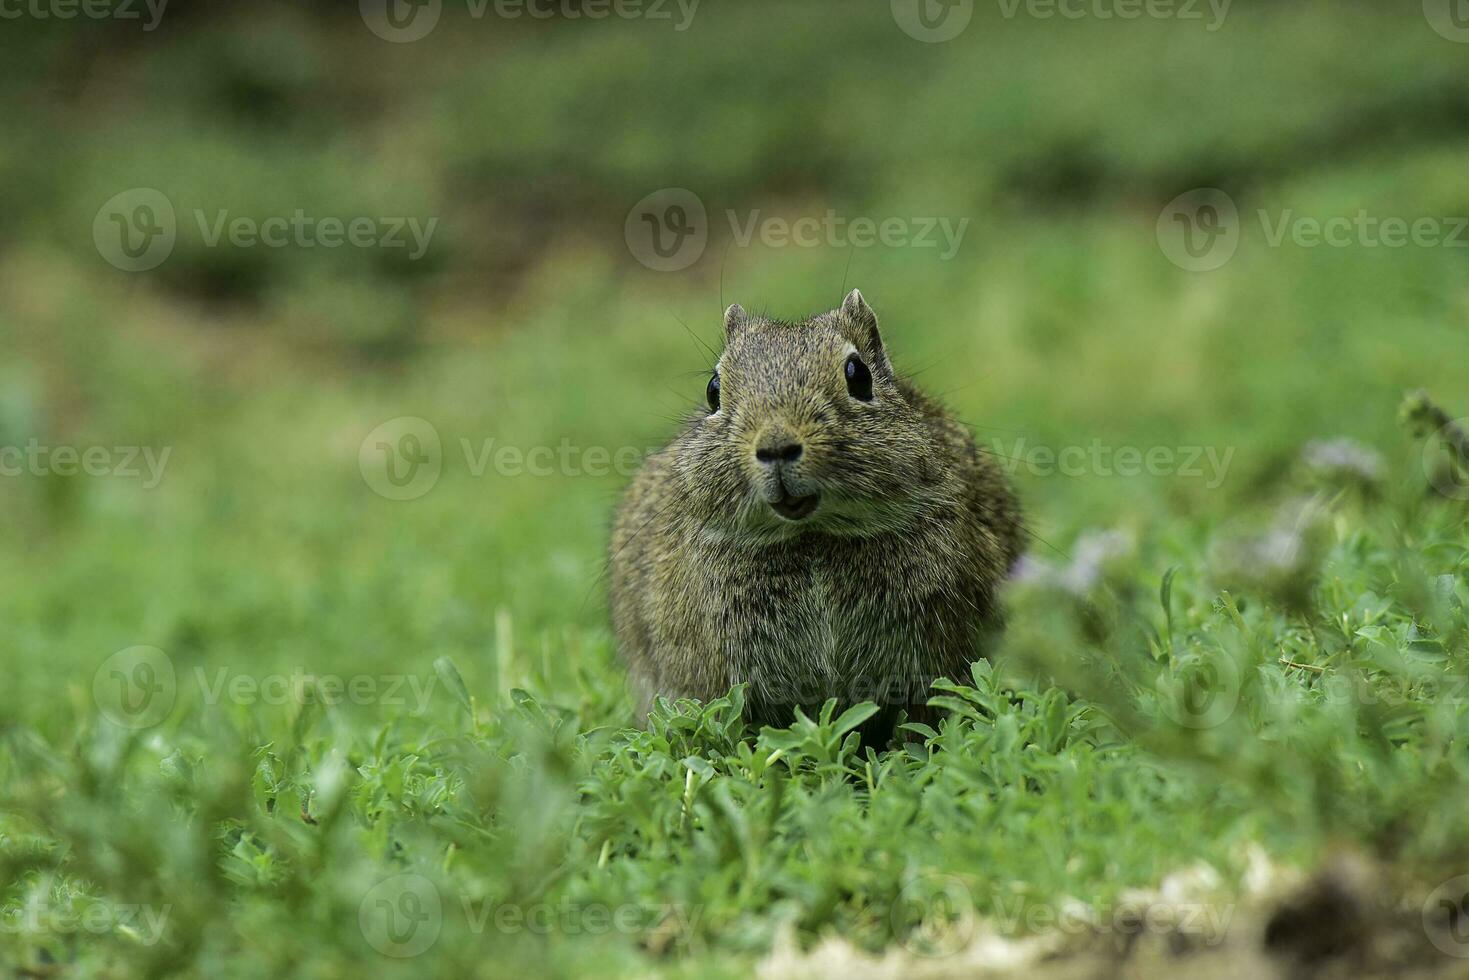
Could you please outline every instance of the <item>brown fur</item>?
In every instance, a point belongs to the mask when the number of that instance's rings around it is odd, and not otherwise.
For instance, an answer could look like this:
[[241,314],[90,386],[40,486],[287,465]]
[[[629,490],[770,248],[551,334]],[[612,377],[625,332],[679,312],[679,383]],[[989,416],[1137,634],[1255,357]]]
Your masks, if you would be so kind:
[[[938,675],[964,680],[988,629],[997,626],[996,591],[1020,551],[1024,533],[1015,499],[1003,476],[975,446],[967,430],[891,369],[872,311],[854,289],[841,308],[797,323],[748,316],[736,305],[726,315],[726,346],[717,367],[721,388],[719,411],[697,414],[665,449],[649,458],[627,491],[612,536],[611,601],[615,629],[643,715],[656,697],[712,699],[739,682],[748,684],[747,711],[753,723],[788,724],[794,706],[816,707],[831,696],[846,704],[873,699],[885,708],[863,731],[868,742],[886,741],[900,709],[921,718],[928,683]],[[850,396],[843,365],[854,348],[873,376],[872,402]],[[820,493],[817,511],[800,521],[785,520],[766,501]],[[804,448],[799,460],[773,466],[756,460],[755,449],[795,441]]]

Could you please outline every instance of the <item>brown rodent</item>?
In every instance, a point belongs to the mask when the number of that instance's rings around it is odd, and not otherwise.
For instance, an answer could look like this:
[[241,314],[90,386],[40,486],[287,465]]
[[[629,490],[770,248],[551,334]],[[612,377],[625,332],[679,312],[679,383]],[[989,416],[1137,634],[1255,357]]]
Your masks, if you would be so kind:
[[883,707],[862,729],[865,744],[883,745],[901,713],[924,720],[928,684],[941,675],[964,682],[988,632],[998,625],[996,592],[1021,550],[1024,533],[1016,500],[1004,477],[959,423],[892,370],[874,313],[855,289],[838,309],[797,323],[749,316],[736,304],[725,313],[726,345],[708,385],[709,410],[692,417],[672,443],[648,459],[627,491],[617,514],[611,544],[611,604],[616,635],[644,716],[657,696],[709,700],[745,682],[747,718],[757,724],[788,725],[796,705],[810,711],[834,696],[843,706],[869,699]]

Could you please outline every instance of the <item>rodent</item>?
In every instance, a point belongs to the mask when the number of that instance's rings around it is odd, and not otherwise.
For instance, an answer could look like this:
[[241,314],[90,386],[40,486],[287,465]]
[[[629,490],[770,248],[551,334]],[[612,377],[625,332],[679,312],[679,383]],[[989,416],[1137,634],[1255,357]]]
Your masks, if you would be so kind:
[[754,724],[788,725],[798,705],[810,715],[830,696],[847,705],[870,699],[882,707],[861,729],[864,745],[886,745],[902,712],[911,720],[928,720],[928,684],[942,675],[963,683],[999,618],[997,592],[1022,550],[1025,533],[1017,500],[1005,477],[960,423],[893,370],[872,309],[855,288],[837,309],[795,322],[751,315],[733,304],[724,316],[725,346],[707,386],[708,409],[695,414],[665,448],[647,458],[622,499],[611,534],[610,595],[614,632],[643,718],[657,696],[711,700],[743,681],[747,719]]

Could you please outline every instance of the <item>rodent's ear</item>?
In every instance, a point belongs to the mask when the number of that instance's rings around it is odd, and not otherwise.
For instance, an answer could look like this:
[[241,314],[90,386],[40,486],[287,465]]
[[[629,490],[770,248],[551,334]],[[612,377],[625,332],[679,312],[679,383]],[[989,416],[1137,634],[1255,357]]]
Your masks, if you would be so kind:
[[724,326],[727,340],[732,339],[745,325],[747,321],[747,314],[738,303],[729,305],[724,315]]
[[841,307],[841,312],[854,327],[859,347],[883,367],[887,366],[887,360],[882,341],[876,316],[858,289],[854,288],[845,298]]

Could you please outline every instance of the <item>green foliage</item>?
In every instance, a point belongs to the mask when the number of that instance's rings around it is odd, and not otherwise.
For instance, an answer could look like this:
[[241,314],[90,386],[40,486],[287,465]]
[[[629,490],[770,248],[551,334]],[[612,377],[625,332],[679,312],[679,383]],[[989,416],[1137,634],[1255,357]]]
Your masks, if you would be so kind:
[[[1387,504],[1336,509],[1311,608],[1302,618],[1261,598],[1211,590],[1187,554],[1173,553],[1160,594],[1142,587],[1154,562],[1134,554],[1085,594],[1029,579],[1012,591],[1012,624],[998,666],[978,661],[968,679],[938,682],[931,702],[948,710],[936,728],[908,724],[909,741],[891,751],[860,754],[854,729],[876,708],[826,706],[785,729],[749,730],[741,719],[743,688],[708,704],[659,702],[645,730],[605,726],[595,709],[563,707],[553,694],[475,692],[447,656],[432,665],[441,682],[425,715],[372,723],[304,686],[300,703],[256,709],[234,721],[203,705],[139,736],[93,720],[60,753],[27,727],[11,728],[0,754],[9,794],[2,842],[10,907],[44,909],[39,928],[6,930],[7,955],[23,963],[54,959],[87,971],[227,962],[263,975],[292,962],[325,973],[355,962],[374,970],[490,975],[508,960],[570,973],[595,960],[637,973],[648,963],[759,955],[788,930],[807,940],[834,932],[867,949],[926,942],[957,926],[941,912],[957,893],[974,914],[1001,922],[1017,900],[1055,908],[1079,895],[1101,906],[1199,860],[1234,880],[1256,844],[1278,860],[1308,865],[1344,840],[1420,874],[1469,860],[1469,770],[1463,603],[1469,586],[1463,514],[1439,506],[1409,524]],[[414,874],[438,895],[432,946],[402,963],[381,956],[363,910],[377,886]],[[80,942],[56,927],[93,904],[109,928]],[[164,920],[157,932],[137,932],[132,907]],[[616,685],[615,665],[603,660],[592,684]]]

